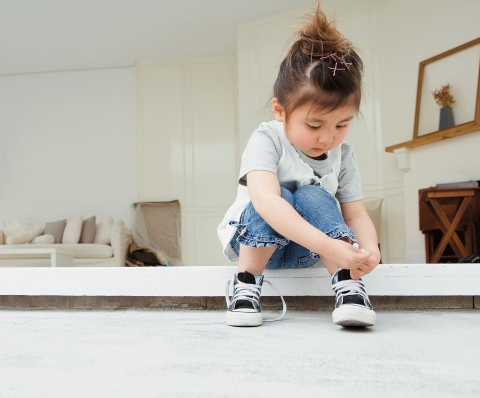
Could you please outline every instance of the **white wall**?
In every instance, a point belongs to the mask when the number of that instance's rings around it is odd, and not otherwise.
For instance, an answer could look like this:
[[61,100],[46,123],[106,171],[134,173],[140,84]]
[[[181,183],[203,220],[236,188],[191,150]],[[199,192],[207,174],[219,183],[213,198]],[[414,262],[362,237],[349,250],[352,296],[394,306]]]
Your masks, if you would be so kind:
[[135,68],[131,67],[4,76],[0,76],[0,145],[0,222],[12,220],[44,222],[67,218],[96,215],[98,220],[111,215],[116,219],[121,218],[128,224],[130,220],[130,204],[138,199],[135,150],[136,146]]
[[[480,13],[480,2],[471,1],[439,0],[406,1],[390,0],[372,0],[375,31],[374,42],[377,56],[378,70],[377,76],[379,91],[379,116],[381,120],[383,147],[411,140],[413,135],[415,104],[419,63],[424,60],[474,39],[480,36],[480,26],[478,20]],[[405,249],[406,255],[413,262],[424,261],[424,238],[419,230],[418,205],[418,190],[444,182],[480,179],[480,163],[478,159],[478,150],[480,146],[480,133],[475,133],[415,148],[411,152],[411,170],[403,174],[396,166],[396,160],[394,154],[385,154],[384,159],[385,189],[403,186],[404,206]],[[403,222],[397,216],[397,223]]]

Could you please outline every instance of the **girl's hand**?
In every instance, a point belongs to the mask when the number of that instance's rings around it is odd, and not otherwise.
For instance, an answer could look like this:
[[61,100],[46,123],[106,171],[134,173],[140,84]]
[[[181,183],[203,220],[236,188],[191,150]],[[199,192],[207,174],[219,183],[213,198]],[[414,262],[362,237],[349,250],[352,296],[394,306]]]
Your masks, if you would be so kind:
[[361,269],[365,264],[370,256],[370,253],[364,250],[361,250],[344,241],[329,238],[328,244],[321,253],[320,257],[330,265],[332,265],[338,268],[354,270]]
[[[380,260],[380,253],[378,252],[371,252],[373,253],[369,253],[369,255],[365,262],[362,264],[356,269],[352,269],[350,270],[350,274],[352,279],[357,280],[361,278],[363,276],[369,273],[379,264]],[[368,252],[363,249],[359,249],[366,252]]]
[[354,231],[360,245],[360,246],[368,248],[364,251],[369,253],[369,255],[362,264],[352,269],[351,270],[350,274],[353,279],[357,280],[364,275],[370,273],[378,264],[381,258],[377,242],[377,235],[373,223],[367,213],[363,200],[358,200],[341,204],[342,211],[346,224]]

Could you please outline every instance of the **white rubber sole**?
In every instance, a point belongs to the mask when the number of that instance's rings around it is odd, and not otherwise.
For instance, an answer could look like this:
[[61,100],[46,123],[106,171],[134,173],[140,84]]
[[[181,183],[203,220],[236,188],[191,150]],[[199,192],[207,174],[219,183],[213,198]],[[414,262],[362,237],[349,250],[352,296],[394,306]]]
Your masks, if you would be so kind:
[[227,325],[231,326],[248,327],[260,326],[263,321],[262,314],[257,312],[250,312],[230,311],[226,311],[226,317],[225,321]]
[[358,306],[345,304],[334,310],[332,314],[333,324],[340,325],[346,327],[355,327],[374,326],[376,319],[376,313],[372,310]]

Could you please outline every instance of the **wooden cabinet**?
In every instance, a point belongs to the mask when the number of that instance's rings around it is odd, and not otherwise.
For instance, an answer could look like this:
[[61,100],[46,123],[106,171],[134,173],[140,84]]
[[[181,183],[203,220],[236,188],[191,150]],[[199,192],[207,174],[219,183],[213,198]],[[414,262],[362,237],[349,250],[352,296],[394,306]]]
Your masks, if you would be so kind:
[[433,188],[419,190],[419,205],[420,229],[425,236],[426,263],[455,263],[468,255],[480,253],[480,188],[441,190]]

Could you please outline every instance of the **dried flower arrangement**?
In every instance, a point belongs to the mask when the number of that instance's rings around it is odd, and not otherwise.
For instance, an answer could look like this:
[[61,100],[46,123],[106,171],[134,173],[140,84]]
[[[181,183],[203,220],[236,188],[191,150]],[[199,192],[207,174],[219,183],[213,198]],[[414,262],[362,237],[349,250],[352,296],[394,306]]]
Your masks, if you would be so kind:
[[454,103],[455,103],[454,97],[450,94],[450,90],[451,86],[448,84],[444,86],[442,86],[440,90],[435,90],[432,94],[434,98],[438,105],[442,107],[449,107]]

